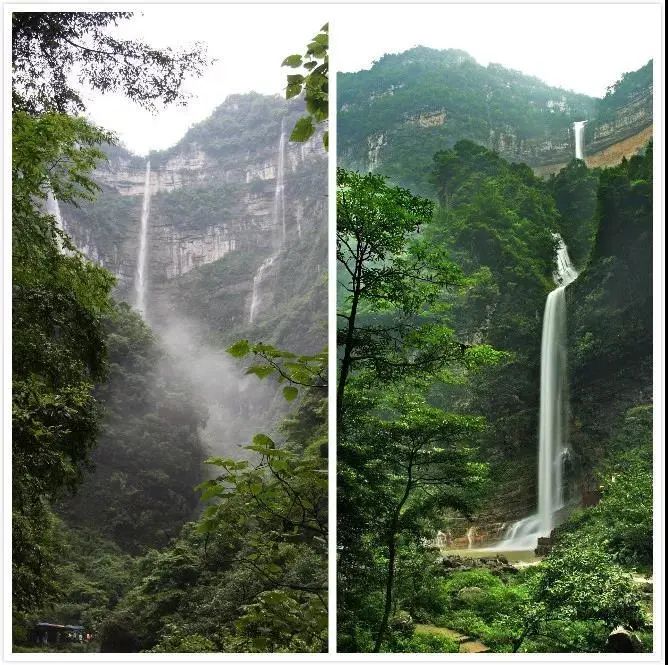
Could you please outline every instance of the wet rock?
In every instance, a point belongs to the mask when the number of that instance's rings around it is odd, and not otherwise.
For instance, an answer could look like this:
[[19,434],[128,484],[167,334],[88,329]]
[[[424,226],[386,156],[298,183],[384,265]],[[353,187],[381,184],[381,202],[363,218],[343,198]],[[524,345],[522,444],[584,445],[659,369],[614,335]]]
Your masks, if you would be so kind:
[[452,556],[447,556],[442,558],[441,563],[444,568],[453,569],[457,569],[462,565],[462,561],[460,557]]
[[640,653],[642,650],[642,643],[638,636],[631,632],[620,626],[611,632],[606,642],[606,652],[613,653]]
[[535,555],[540,557],[547,556],[551,552],[553,544],[552,535],[551,533],[550,536],[546,537],[538,538],[537,546],[535,550]]

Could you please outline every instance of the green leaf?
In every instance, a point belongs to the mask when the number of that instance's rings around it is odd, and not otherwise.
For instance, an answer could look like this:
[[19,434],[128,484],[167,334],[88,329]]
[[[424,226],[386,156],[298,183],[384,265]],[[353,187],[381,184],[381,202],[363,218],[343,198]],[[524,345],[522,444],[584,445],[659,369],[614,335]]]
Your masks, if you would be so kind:
[[294,54],[285,58],[281,66],[286,66],[294,68],[301,66],[302,62],[302,57],[298,54]]
[[286,89],[286,99],[290,99],[300,94],[302,90],[302,84],[295,84],[293,85],[288,85]]
[[272,439],[268,436],[262,433],[258,433],[253,436],[252,442],[256,446],[270,448],[274,448],[275,444]]
[[315,128],[310,117],[305,116],[299,119],[296,123],[290,137],[290,141],[302,142],[306,141],[313,135]]
[[274,368],[268,365],[253,365],[246,370],[245,374],[250,375],[252,374],[257,376],[261,379],[266,378],[275,372]]
[[225,351],[231,355],[237,358],[241,358],[247,355],[250,351],[250,345],[248,340],[240,340],[236,342]]
[[286,401],[290,402],[294,400],[298,395],[298,389],[293,386],[288,386],[283,388],[283,395]]

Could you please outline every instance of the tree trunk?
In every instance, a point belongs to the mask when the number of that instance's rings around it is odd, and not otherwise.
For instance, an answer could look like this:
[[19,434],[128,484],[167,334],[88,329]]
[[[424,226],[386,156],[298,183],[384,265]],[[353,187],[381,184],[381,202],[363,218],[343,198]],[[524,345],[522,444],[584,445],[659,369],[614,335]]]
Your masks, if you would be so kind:
[[385,596],[385,604],[384,611],[374,647],[374,652],[379,653],[387,628],[392,607],[392,597],[395,573],[396,547],[396,535],[393,533],[388,544],[388,573],[386,581]]
[[341,365],[337,390],[337,401],[336,405],[337,413],[337,423],[341,423],[343,411],[343,399],[346,383],[352,363],[352,347],[354,339],[356,312],[358,307],[360,296],[359,288],[356,288],[353,294],[353,297],[344,346],[344,353]]

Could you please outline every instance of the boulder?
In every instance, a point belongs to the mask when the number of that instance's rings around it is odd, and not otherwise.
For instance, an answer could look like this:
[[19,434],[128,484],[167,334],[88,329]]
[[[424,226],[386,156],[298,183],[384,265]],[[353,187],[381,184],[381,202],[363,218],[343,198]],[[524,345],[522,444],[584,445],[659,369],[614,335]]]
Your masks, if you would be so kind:
[[615,653],[638,653],[642,652],[642,643],[638,636],[620,626],[610,633],[606,642],[606,652]]
[[398,611],[390,620],[390,627],[393,632],[409,637],[413,634],[414,628],[414,623],[413,619],[409,613],[405,611]]

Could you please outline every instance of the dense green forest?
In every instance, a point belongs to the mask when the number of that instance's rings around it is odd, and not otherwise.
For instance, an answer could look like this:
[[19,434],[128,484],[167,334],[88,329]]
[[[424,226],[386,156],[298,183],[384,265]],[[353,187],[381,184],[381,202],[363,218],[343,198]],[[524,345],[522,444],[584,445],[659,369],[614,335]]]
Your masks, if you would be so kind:
[[[590,169],[578,159],[547,179],[538,178],[527,164],[514,163],[467,138],[434,153],[429,167],[397,154],[368,175],[339,169],[337,200],[337,256],[339,264],[338,489],[338,642],[341,652],[559,652],[652,651],[652,157],[651,142],[639,155],[607,169]],[[535,511],[539,492],[536,479],[543,313],[548,293],[555,288],[557,238],[562,237],[580,276],[566,288],[568,369],[570,404],[563,510],[540,555],[494,549],[509,525]],[[342,104],[350,106],[339,117],[343,163],[356,163],[346,147],[348,123],[367,131],[356,115],[355,94],[368,100],[381,73],[391,65],[418,69],[429,52],[422,49],[384,58],[367,72],[342,76]],[[475,68],[466,55],[442,51],[459,67]],[[404,90],[395,89],[373,105],[392,107]],[[429,90],[432,80],[416,74],[408,88]],[[439,84],[459,88],[458,70]],[[466,81],[477,94],[477,69]],[[415,194],[392,183],[416,184]],[[405,107],[420,111],[405,94]],[[382,80],[382,91],[397,81]],[[614,89],[626,87],[628,75]]]
[[[85,104],[67,77],[69,70],[83,67],[83,80],[99,92],[121,91],[146,109],[182,100],[181,84],[209,64],[203,49],[161,51],[113,36],[115,24],[132,18],[131,13],[13,13],[13,343],[13,651],[192,652],[309,652],[327,649],[327,353],[322,351],[323,325],[313,299],[323,299],[323,276],[304,275],[298,284],[309,284],[298,300],[290,288],[276,297],[290,309],[251,332],[258,342],[234,341],[249,328],[227,318],[224,285],[235,278],[231,261],[217,261],[169,286],[207,326],[206,346],[199,349],[203,362],[221,356],[263,394],[275,394],[271,418],[281,420],[262,434],[267,419],[253,411],[253,388],[245,395],[248,438],[233,456],[212,455],[211,402],[232,400],[239,410],[239,388],[232,392],[225,375],[218,377],[219,394],[206,404],[170,340],[123,300],[131,296],[132,269],[123,263],[141,213],[141,196],[121,196],[109,183],[111,170],[124,163],[128,175],[145,168],[145,161],[131,157],[112,134],[84,119]],[[307,116],[320,134],[326,117],[327,29],[325,25],[305,51],[321,63],[303,90],[307,103],[295,101],[286,113],[285,101],[254,94],[229,100],[222,113],[240,103],[256,106],[261,134],[242,139],[274,142],[284,117],[303,141],[297,125]],[[171,217],[198,216],[202,224],[244,211],[235,201],[247,195],[233,185],[172,190],[160,196],[154,211],[169,223]],[[286,185],[292,196],[323,198],[321,160],[314,160],[315,167]],[[210,150],[222,151],[240,132],[214,119],[205,126]],[[60,625],[59,639],[51,630],[46,643],[38,622]],[[262,260],[248,247],[235,260],[253,259],[254,271]],[[64,635],[77,625],[90,637],[73,641]],[[321,258],[316,241],[310,247],[309,271]],[[68,228],[50,203],[54,198],[66,213]],[[115,275],[101,266],[116,254]],[[311,239],[320,232],[309,209],[305,217],[314,227]],[[221,422],[213,433],[232,429],[232,422]],[[226,159],[240,165],[232,144]],[[80,45],[83,40],[100,48],[99,54]],[[310,313],[300,329],[299,308]],[[272,346],[289,344],[295,354]],[[278,112],[265,123],[268,108]]]

